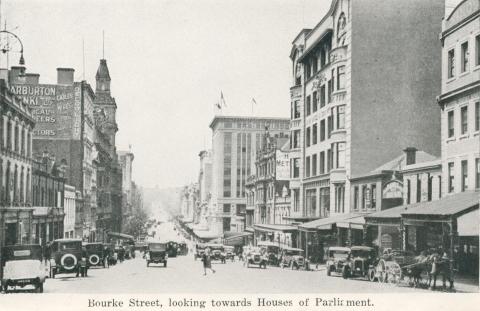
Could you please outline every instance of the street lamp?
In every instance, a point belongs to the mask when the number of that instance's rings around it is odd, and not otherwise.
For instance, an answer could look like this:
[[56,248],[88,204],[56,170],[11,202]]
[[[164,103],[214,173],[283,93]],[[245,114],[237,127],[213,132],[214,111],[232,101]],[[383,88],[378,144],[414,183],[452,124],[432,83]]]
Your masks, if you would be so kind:
[[14,33],[7,30],[0,30],[0,51],[4,54],[8,53],[12,51],[15,52],[14,48],[10,43],[10,38],[12,38],[19,42],[20,48],[18,52],[20,53],[19,65],[25,65],[25,62],[23,52],[23,44],[19,37],[15,34]]

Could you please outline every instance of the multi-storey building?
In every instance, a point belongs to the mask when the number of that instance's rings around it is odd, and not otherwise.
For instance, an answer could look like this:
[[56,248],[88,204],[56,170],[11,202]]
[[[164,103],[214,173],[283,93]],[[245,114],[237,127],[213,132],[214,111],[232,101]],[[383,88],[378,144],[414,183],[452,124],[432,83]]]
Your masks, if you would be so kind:
[[[439,23],[444,13],[444,0],[417,1],[413,0],[381,2],[371,0],[365,1],[333,0],[329,11],[312,30],[303,29],[294,41],[291,53],[293,73],[291,128],[292,148],[291,157],[292,186],[292,216],[306,219],[328,217],[351,212],[352,198],[350,180],[368,173],[398,155],[407,146],[420,146],[428,153],[439,156],[440,148],[439,140],[440,130],[439,113],[434,101],[440,89],[440,58],[431,56],[437,50],[439,57],[441,48],[436,36],[440,31]],[[404,49],[391,49],[401,45]]]
[[76,238],[74,235],[75,231],[76,201],[76,191],[74,187],[66,184],[64,186],[64,215],[65,213],[64,222],[64,238]]
[[262,144],[262,139],[266,125],[272,135],[281,135],[288,136],[289,130],[289,119],[280,118],[242,117],[230,116],[215,116],[210,125],[212,132],[213,160],[212,205],[212,214],[210,221],[210,230],[220,236],[227,231],[242,232],[245,228],[246,200],[246,187],[247,177],[253,174],[255,167],[255,154]]
[[210,211],[209,208],[211,200],[212,184],[212,150],[203,150],[199,153],[200,163],[200,168],[198,180],[198,188],[199,195],[198,199],[199,205],[198,217],[196,220],[198,224],[199,228],[208,229],[208,221],[207,216]]
[[[264,135],[263,144],[257,152],[255,164],[256,170],[254,181],[254,187],[249,187],[249,193],[247,193],[247,204],[250,197],[254,196],[254,225],[255,235],[254,239],[257,241],[266,240],[280,244],[289,246],[296,245],[296,226],[291,226],[290,212],[291,208],[290,203],[290,195],[289,182],[290,176],[289,149],[289,137],[282,134],[271,137],[268,129]],[[247,182],[252,181],[250,177]]]
[[70,68],[57,68],[57,84],[39,84],[39,74],[24,74],[26,68],[13,66],[9,73],[10,87],[12,92],[23,99],[32,110],[36,125],[33,135],[33,152],[40,153],[47,151],[58,160],[67,164],[66,174],[67,182],[75,187],[81,194],[77,199],[76,205],[78,214],[75,227],[76,235],[89,240],[95,240],[96,224],[96,174],[94,165],[94,128],[93,105],[95,95],[91,87],[86,81],[74,82],[74,70]]
[[130,151],[119,151],[119,162],[122,169],[122,190],[123,194],[122,201],[122,215],[124,224],[132,214],[133,200],[132,191],[132,187],[133,183],[132,176],[134,154]]
[[[33,216],[33,212],[31,196],[32,168],[32,140],[35,121],[31,109],[19,98],[9,90],[9,83],[6,71],[2,71],[0,82],[0,111],[1,115],[0,140],[0,246],[27,243],[31,243],[31,227]],[[24,76],[23,68],[15,67],[19,74]]]

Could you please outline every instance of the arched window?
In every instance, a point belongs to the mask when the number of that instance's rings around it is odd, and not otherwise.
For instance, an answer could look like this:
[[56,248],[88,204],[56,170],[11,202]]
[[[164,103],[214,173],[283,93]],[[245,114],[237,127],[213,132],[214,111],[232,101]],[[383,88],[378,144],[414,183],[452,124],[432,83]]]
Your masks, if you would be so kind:
[[340,44],[339,44],[340,46],[344,45],[345,38],[345,34],[346,30],[345,31],[346,23],[346,17],[344,13],[342,12],[339,17],[338,19],[337,26],[337,39]]

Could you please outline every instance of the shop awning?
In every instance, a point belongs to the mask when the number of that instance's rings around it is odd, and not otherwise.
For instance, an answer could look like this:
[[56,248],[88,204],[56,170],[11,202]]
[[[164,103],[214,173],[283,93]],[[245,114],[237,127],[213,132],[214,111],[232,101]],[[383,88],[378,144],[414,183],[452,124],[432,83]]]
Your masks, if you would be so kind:
[[470,212],[479,208],[480,195],[480,191],[467,191],[460,193],[446,196],[438,200],[413,204],[408,209],[401,212],[402,218],[407,219],[411,218],[431,220],[449,219],[451,217],[457,217]]
[[108,232],[107,234],[108,236],[117,238],[121,239],[134,240],[134,237],[131,235],[126,234],[117,232]]
[[360,216],[352,218],[351,218],[344,221],[337,222],[336,225],[337,227],[346,228],[357,229],[361,230],[363,229],[366,222],[364,216]]
[[473,211],[472,211],[457,218],[457,227],[458,235],[461,236],[478,236],[479,234],[480,229],[479,222],[480,217],[479,210],[477,209]]
[[409,205],[403,205],[376,212],[369,214],[364,217],[367,224],[380,225],[389,225],[394,224],[399,225],[402,212],[406,211],[409,207]]
[[309,231],[314,230],[331,230],[334,224],[338,222],[344,222],[345,220],[361,216],[360,214],[356,213],[350,213],[346,214],[340,214],[325,218],[323,218],[303,224],[298,226],[299,230],[305,230]]
[[202,230],[194,230],[195,235],[197,235],[200,239],[209,240],[221,237],[221,234],[215,233],[210,231]]
[[255,230],[266,232],[276,232],[274,231],[281,232],[290,232],[295,231],[297,230],[297,226],[290,225],[284,224],[255,224],[254,227]]

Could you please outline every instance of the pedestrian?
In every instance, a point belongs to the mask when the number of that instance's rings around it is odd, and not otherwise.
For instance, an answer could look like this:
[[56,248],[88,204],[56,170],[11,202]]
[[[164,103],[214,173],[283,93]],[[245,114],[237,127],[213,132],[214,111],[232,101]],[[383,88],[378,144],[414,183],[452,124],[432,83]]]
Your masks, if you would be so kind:
[[212,270],[211,263],[210,250],[208,247],[204,252],[202,256],[202,260],[204,269],[204,275],[208,274],[207,273],[207,269],[210,269],[213,273],[217,272],[213,269]]

